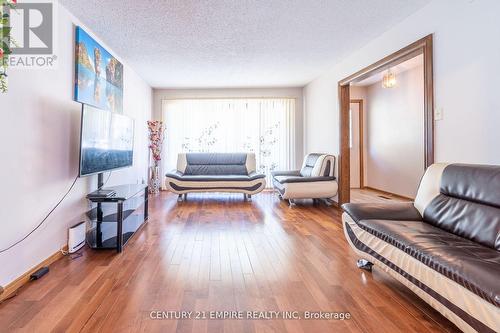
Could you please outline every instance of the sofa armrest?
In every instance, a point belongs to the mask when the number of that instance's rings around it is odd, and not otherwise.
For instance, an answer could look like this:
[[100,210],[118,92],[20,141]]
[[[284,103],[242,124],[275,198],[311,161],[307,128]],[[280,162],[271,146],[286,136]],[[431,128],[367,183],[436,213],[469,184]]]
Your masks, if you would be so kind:
[[166,178],[167,177],[176,179],[181,180],[184,173],[181,172],[177,170],[173,170],[165,174]]
[[277,176],[300,176],[300,170],[293,170],[291,171],[274,171],[271,173],[273,178]]
[[355,221],[366,220],[383,220],[418,221],[422,221],[422,217],[416,208],[415,208],[413,203],[349,203],[342,205],[342,209]]
[[329,181],[333,181],[337,178],[333,177],[325,176],[311,177],[293,176],[292,176],[280,179],[277,180],[282,184],[291,183],[309,183],[316,182]]
[[258,173],[254,171],[253,171],[248,174],[248,175],[250,178],[250,180],[252,180],[264,178],[266,177],[266,175]]

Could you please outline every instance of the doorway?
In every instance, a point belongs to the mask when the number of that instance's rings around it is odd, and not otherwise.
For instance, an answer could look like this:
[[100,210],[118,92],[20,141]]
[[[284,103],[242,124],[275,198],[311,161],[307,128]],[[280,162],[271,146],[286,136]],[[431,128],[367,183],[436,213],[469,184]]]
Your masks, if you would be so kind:
[[[339,99],[340,108],[339,117],[340,150],[339,163],[339,205],[350,202],[351,180],[351,174],[354,173],[358,174],[357,167],[351,168],[351,161],[355,162],[357,158],[351,159],[351,154],[357,154],[356,150],[352,151],[351,117],[351,110],[352,106],[350,92],[350,88],[351,84],[362,81],[374,75],[388,70],[393,67],[417,56],[422,55],[424,63],[423,67],[424,81],[424,94],[423,126],[424,130],[423,137],[423,166],[424,170],[434,162],[434,116],[433,75],[433,66],[432,35],[429,35],[363,69],[342,80],[338,83]],[[355,175],[353,181],[357,181]],[[362,183],[360,180],[359,184],[361,187]]]

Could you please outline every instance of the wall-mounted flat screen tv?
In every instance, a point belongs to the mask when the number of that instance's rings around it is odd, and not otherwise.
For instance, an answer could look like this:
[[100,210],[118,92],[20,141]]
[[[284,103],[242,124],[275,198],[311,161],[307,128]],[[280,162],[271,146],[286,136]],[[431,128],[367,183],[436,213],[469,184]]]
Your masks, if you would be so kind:
[[128,116],[105,110],[98,109],[84,104],[82,107],[81,128],[80,153],[80,176],[86,176],[103,172],[132,166],[133,160],[134,120]]

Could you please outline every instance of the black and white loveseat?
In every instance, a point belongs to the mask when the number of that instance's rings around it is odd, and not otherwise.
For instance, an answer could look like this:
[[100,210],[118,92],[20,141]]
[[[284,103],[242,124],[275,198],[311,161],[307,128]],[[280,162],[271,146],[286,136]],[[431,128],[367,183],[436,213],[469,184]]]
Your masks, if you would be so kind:
[[338,184],[334,175],[335,167],[335,156],[326,154],[310,153],[304,159],[301,170],[287,171],[278,171],[272,172],[273,182],[273,187],[279,194],[282,199],[288,199],[292,205],[294,199],[329,199],[336,196],[338,189]]
[[343,223],[346,238],[352,247],[364,260],[358,261],[358,265],[370,269],[372,264],[383,269],[406,286],[465,332],[500,332],[500,166],[489,166],[454,164],[435,164],[428,168],[422,180],[414,203],[390,204],[344,204]]
[[180,200],[182,195],[186,195],[191,192],[232,192],[243,193],[246,198],[250,198],[254,194],[261,192],[266,186],[265,175],[256,172],[256,163],[255,154],[251,153],[184,153],[178,155],[177,165],[177,169],[166,174],[165,187],[170,191],[178,194]]

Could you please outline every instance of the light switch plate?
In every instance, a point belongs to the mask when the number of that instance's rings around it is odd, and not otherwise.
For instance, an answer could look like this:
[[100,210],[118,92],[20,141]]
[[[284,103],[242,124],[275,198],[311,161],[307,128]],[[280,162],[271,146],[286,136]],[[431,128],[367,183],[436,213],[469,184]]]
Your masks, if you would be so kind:
[[443,118],[443,108],[437,108],[435,109],[434,120],[437,121],[442,120]]

